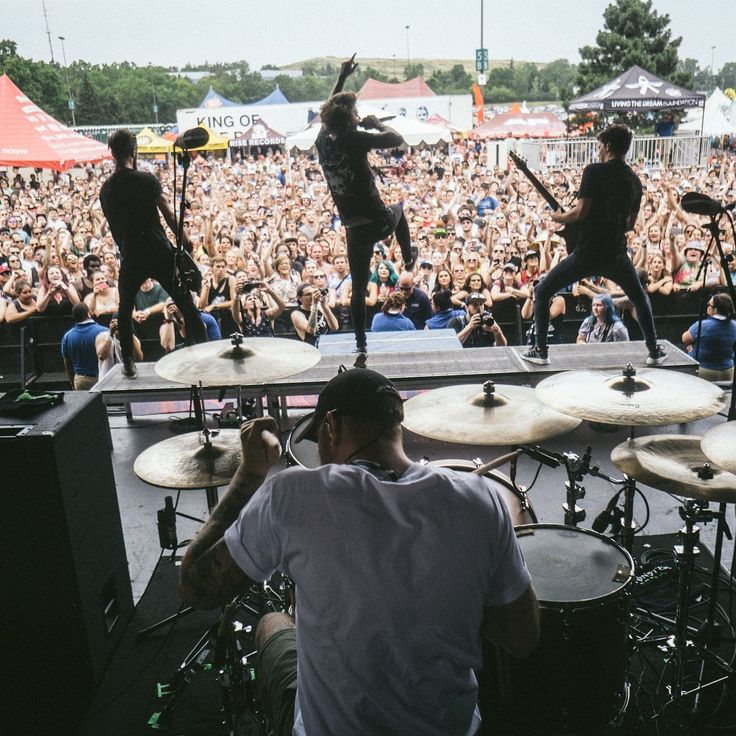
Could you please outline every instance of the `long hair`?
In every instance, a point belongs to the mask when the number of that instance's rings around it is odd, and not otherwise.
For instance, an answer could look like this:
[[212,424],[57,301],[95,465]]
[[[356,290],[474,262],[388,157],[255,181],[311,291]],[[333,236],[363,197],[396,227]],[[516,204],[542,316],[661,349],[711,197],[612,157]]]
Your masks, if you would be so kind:
[[604,322],[607,324],[612,324],[616,322],[622,321],[618,314],[612,299],[609,294],[601,294],[594,297],[593,302],[598,301],[604,306]]
[[320,115],[322,122],[329,131],[333,133],[338,133],[344,131],[349,128],[352,115],[357,99],[355,93],[351,92],[341,92],[330,97],[320,108]]
[[378,271],[381,265],[385,265],[389,273],[387,284],[390,286],[396,286],[399,279],[399,275],[390,261],[381,261],[374,269],[369,281],[377,284],[381,284]]

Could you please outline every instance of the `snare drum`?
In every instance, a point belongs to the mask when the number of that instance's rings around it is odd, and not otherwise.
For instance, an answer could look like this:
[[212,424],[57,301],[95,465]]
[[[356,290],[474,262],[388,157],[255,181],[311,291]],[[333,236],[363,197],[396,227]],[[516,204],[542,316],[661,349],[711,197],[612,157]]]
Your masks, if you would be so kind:
[[322,464],[320,460],[317,442],[303,438],[302,436],[312,418],[314,413],[312,412],[299,420],[287,438],[285,453],[285,458],[287,465],[292,466],[298,465],[304,468],[312,469],[320,467]]
[[528,734],[580,734],[598,730],[615,721],[624,712],[628,698],[628,655],[627,642],[630,598],[635,565],[629,553],[616,542],[591,530],[552,524],[519,526],[517,536],[539,601],[541,637],[539,646],[526,660],[517,660],[495,647],[487,646],[483,678],[484,699],[490,695],[494,717],[506,724],[510,731]]
[[[514,526],[534,524],[538,521],[530,500],[514,486],[509,477],[496,470],[491,470],[484,475],[495,481],[497,490],[508,508]],[[473,472],[477,467],[472,461],[459,459],[434,460],[427,464],[462,472]]]

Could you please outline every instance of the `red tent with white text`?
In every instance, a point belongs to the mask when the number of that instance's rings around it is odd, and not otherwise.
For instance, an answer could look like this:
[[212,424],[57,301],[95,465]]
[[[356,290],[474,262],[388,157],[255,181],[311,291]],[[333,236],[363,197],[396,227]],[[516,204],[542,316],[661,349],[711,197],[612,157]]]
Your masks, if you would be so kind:
[[566,136],[566,125],[550,112],[541,112],[525,111],[515,106],[508,112],[497,115],[472,131],[472,137],[501,139],[512,138],[557,138]]
[[7,75],[3,74],[0,78],[0,166],[30,167],[65,171],[79,164],[99,162],[112,156],[105,145],[78,133],[57,121],[36,105],[17,87]]

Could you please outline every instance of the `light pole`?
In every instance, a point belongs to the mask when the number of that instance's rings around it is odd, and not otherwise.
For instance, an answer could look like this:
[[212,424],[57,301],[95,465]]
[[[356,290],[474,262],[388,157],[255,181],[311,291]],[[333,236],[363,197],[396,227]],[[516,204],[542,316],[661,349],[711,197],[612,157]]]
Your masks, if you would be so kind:
[[67,89],[68,91],[68,107],[71,113],[72,119],[72,125],[76,127],[75,112],[75,106],[71,91],[68,73],[67,63],[65,53],[64,36],[58,36],[58,38],[61,42],[62,48],[62,54],[64,65],[64,69]]
[[405,28],[406,32],[407,58],[407,65],[410,64],[410,55],[409,34],[410,26],[406,24]]
[[714,57],[716,46],[714,45],[712,46],[711,47],[712,54],[711,63],[711,81],[714,88],[715,88],[715,80],[714,61]]

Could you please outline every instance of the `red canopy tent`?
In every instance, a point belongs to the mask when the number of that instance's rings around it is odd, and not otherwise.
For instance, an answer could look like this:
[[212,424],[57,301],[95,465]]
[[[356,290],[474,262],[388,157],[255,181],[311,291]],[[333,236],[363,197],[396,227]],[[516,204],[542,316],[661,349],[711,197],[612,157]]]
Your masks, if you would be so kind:
[[65,171],[81,163],[96,163],[111,156],[105,145],[82,135],[61,124],[32,102],[6,75],[0,76],[0,165],[18,167],[24,166]]
[[473,137],[484,138],[551,138],[564,137],[566,133],[566,125],[553,114],[548,112],[523,112],[518,108],[498,115],[489,120],[472,132]]
[[371,78],[367,79],[363,86],[357,94],[357,98],[362,101],[373,99],[378,99],[404,97],[431,97],[436,95],[426,83],[422,77],[417,77],[402,83],[389,83],[381,82]]

